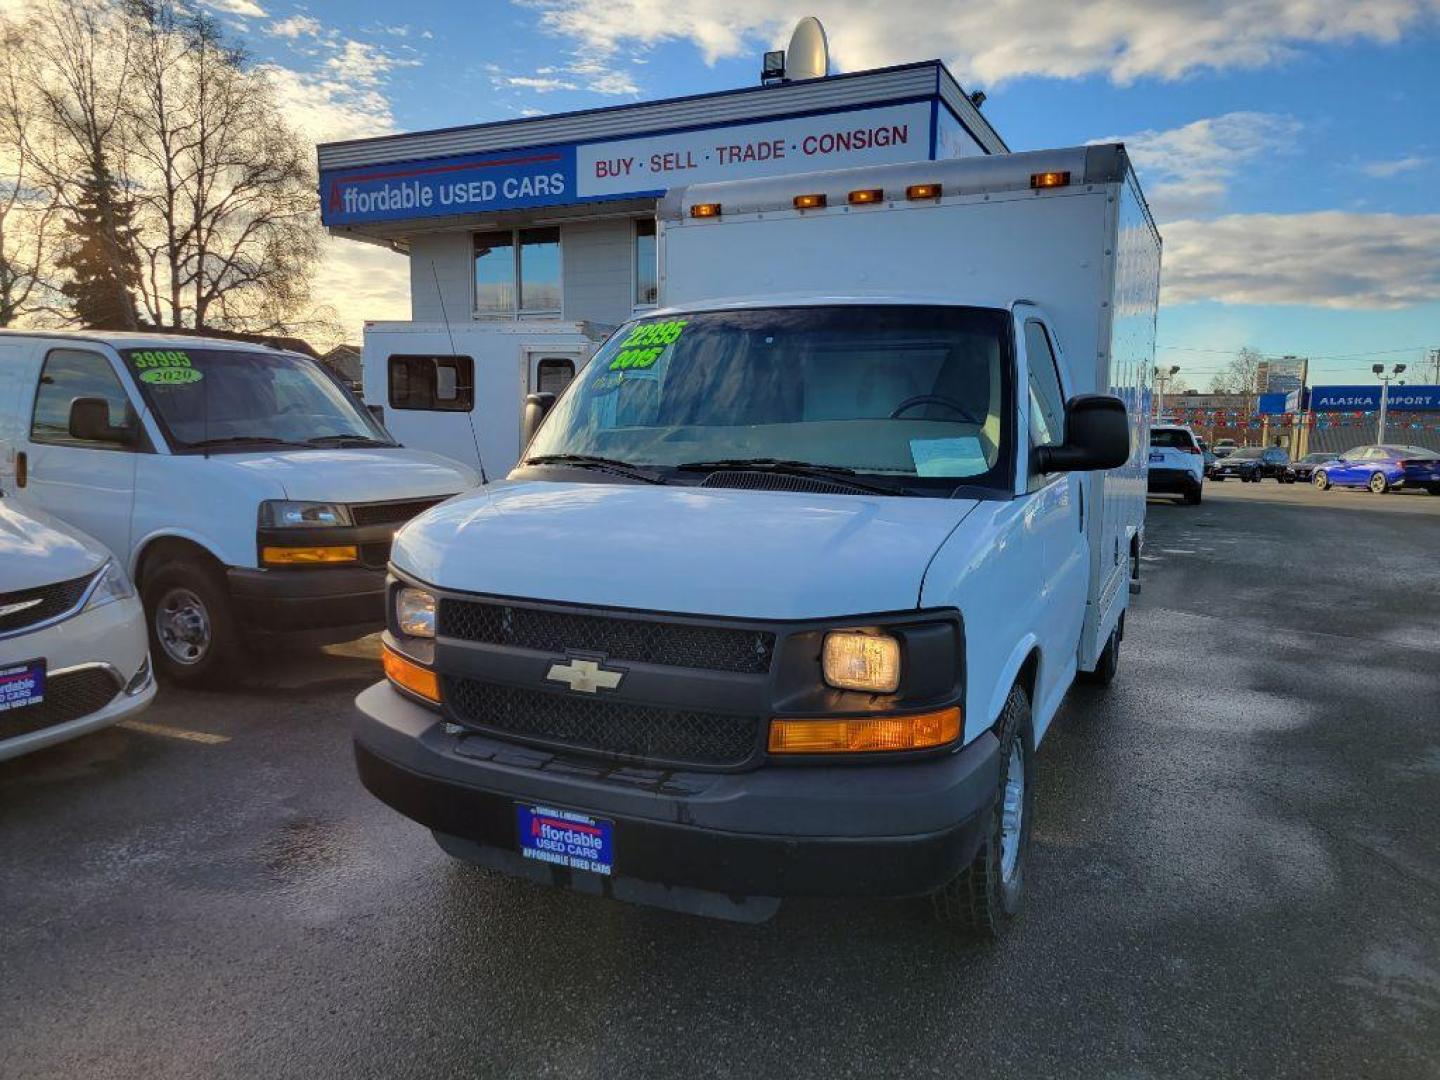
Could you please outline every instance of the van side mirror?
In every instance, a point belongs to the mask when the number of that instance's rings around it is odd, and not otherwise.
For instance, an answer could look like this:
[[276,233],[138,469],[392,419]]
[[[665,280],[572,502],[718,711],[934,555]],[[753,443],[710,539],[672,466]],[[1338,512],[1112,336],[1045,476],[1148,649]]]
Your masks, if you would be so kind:
[[113,443],[119,445],[132,445],[135,439],[133,430],[127,426],[111,426],[110,421],[109,404],[104,398],[82,397],[72,399],[68,420],[68,432],[71,437],[79,441]]
[[522,422],[522,442],[527,446],[533,438],[540,425],[556,401],[557,395],[551,392],[538,392],[528,394],[525,400]]
[[1094,471],[1120,467],[1128,461],[1131,449],[1128,417],[1125,405],[1119,398],[1107,395],[1077,395],[1066,402],[1065,413],[1066,440],[1062,445],[1035,448],[1034,461],[1039,472]]

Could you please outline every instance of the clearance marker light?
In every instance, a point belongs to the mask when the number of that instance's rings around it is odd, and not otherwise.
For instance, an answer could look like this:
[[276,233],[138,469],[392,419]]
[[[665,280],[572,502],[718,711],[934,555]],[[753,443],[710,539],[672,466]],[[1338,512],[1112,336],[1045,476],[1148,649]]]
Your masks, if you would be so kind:
[[416,663],[403,656],[388,646],[383,647],[383,664],[384,672],[388,679],[398,686],[424,699],[438,703],[440,699],[438,680],[435,672]]
[[358,558],[358,548],[352,544],[343,546],[327,546],[287,547],[267,546],[262,549],[262,561],[268,565],[317,565],[355,563]]
[[884,189],[859,189],[848,193],[848,202],[853,205],[861,205],[878,203],[884,200]]
[[937,183],[910,184],[906,189],[906,199],[911,200],[919,200],[936,199],[940,197],[942,193],[941,185]]
[[699,203],[691,206],[689,213],[692,218],[706,218],[717,217],[721,215],[721,204],[717,203]]
[[827,196],[822,193],[796,195],[793,202],[794,207],[799,210],[822,208],[827,206]]
[[1069,171],[1050,171],[1032,174],[1030,186],[1034,189],[1041,189],[1069,186],[1071,175]]
[[917,750],[941,746],[959,737],[961,712],[957,706],[937,711],[914,715],[858,718],[772,719],[767,749],[776,754],[845,753]]

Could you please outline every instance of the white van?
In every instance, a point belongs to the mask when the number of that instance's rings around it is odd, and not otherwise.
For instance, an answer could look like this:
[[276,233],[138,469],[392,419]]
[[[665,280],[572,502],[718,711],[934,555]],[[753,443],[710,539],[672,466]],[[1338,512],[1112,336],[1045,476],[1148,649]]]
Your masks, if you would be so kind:
[[1160,256],[1159,240],[1122,146],[1090,147],[689,187],[661,203],[662,276],[671,307],[620,328],[555,404],[510,478],[423,514],[396,535],[385,652],[388,681],[359,696],[356,738],[359,775],[374,794],[431,829],[450,854],[519,875],[616,897],[741,919],[766,917],[786,895],[932,896],[939,916],[996,935],[1019,910],[1033,810],[1033,756],[1078,672],[1103,684],[1114,678],[1143,527],[1149,398]]
[[320,364],[303,355],[234,341],[156,334],[0,332],[0,490],[16,502],[48,512],[96,538],[119,557],[145,602],[156,665],[161,673],[189,683],[233,674],[246,641],[318,644],[352,639],[380,628],[386,564],[393,532],[414,514],[478,483],[473,470],[436,455],[402,448]]

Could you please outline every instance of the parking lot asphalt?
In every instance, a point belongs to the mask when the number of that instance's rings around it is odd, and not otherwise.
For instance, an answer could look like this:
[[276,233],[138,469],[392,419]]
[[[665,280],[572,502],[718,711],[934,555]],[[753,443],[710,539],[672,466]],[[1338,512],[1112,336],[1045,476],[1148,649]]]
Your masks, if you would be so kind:
[[347,732],[352,697],[376,677],[373,644],[267,661],[242,689],[222,694],[165,689],[138,726],[121,727],[0,766],[0,1075],[19,1076],[229,1077],[574,1076],[1438,1076],[1440,1063],[1440,497],[1317,491],[1268,483],[1209,485],[1198,508],[1152,499],[1142,593],[1129,619],[1118,681],[1109,691],[1073,690],[1038,758],[1036,820],[1026,914],[1006,941],[990,948],[959,943],[932,926],[921,903],[791,902],[762,927],[718,923],[540,888],[449,861],[422,830],[371,799],[355,779]]

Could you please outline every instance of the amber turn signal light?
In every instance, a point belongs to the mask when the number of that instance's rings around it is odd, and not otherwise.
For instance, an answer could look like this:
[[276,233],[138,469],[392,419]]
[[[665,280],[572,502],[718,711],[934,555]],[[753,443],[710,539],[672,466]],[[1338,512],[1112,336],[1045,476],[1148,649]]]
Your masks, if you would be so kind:
[[438,704],[440,700],[438,678],[435,672],[407,658],[387,645],[383,649],[383,666],[386,677],[397,686],[424,699]]
[[794,197],[793,206],[799,210],[823,208],[827,205],[827,196],[823,193],[800,194]]
[[691,206],[689,212],[691,218],[706,218],[717,217],[721,215],[721,204],[717,203],[699,203]]
[[927,713],[855,718],[775,719],[771,720],[768,743],[769,752],[777,754],[854,753],[916,750],[940,746],[958,739],[961,728],[961,711],[958,706]]
[[267,546],[262,549],[262,560],[266,565],[281,566],[314,565],[334,565],[358,562],[358,548],[354,545],[342,546],[314,546],[292,547]]
[[849,192],[848,197],[848,202],[853,205],[864,205],[882,202],[884,198],[884,190],[878,189],[860,189]]
[[1031,179],[1031,189],[1042,189],[1069,186],[1071,175],[1069,171],[1049,171],[1032,174]]
[[924,183],[906,186],[906,199],[911,200],[923,200],[940,198],[942,191],[941,185],[936,183]]

